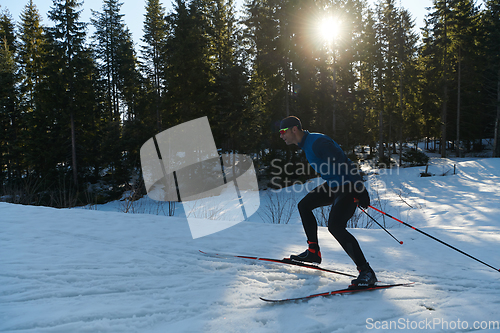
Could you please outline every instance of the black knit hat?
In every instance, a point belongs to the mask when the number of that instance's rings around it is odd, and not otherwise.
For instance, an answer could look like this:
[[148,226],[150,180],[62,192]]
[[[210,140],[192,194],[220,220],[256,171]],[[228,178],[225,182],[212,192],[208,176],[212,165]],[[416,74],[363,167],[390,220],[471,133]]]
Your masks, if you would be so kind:
[[283,119],[280,124],[280,129],[289,128],[293,128],[291,127],[297,126],[299,130],[302,130],[302,127],[300,119],[294,116],[290,116]]

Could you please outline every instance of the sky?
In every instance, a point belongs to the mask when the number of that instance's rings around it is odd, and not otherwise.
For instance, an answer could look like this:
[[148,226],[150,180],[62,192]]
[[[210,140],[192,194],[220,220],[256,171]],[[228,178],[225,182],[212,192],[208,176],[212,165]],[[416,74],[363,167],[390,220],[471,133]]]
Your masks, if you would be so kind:
[[[140,43],[143,33],[143,25],[146,0],[135,0],[133,1],[124,1],[120,11],[124,16],[125,23],[132,33],[133,40],[136,44]],[[395,3],[400,4],[410,12],[415,20],[416,28],[424,27],[424,18],[427,13],[426,7],[432,7],[432,0],[400,0]],[[0,0],[0,10],[8,9],[12,15],[13,19],[18,23],[20,14],[28,2],[28,0]],[[86,22],[90,22],[91,13],[91,9],[98,11],[102,11],[103,0],[84,0],[83,4],[82,21]],[[51,26],[53,22],[48,20],[47,14],[52,4],[52,0],[33,0],[43,18],[43,24],[47,26]],[[171,0],[162,1],[167,13],[171,11],[173,7]],[[242,6],[243,0],[236,0],[237,8],[239,11]],[[375,0],[368,0],[372,4],[376,2]]]

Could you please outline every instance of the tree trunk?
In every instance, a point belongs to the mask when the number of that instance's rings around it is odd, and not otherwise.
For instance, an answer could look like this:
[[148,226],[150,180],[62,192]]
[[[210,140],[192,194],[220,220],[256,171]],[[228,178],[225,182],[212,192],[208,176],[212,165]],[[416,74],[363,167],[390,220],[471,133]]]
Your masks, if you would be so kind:
[[403,104],[403,76],[402,65],[401,63],[400,72],[400,80],[399,94],[400,110],[401,122],[399,128],[399,140],[400,144],[399,151],[399,165],[402,166],[402,162],[403,144],[403,126],[404,120],[403,109],[404,111]]
[[444,70],[443,77],[443,86],[444,90],[442,107],[441,124],[442,133],[441,140],[441,156],[442,158],[446,157],[446,145],[447,135],[446,131],[447,123],[447,106],[448,92],[447,79],[448,81],[447,74],[447,21],[446,12],[447,8],[446,7],[447,3],[445,0],[445,6],[444,29],[444,45],[443,66]]
[[73,177],[73,181],[75,186],[78,187],[78,177],[77,168],[76,147],[76,135],[75,130],[74,115],[72,110],[71,113],[71,131],[72,151],[72,163]]
[[493,144],[494,149],[493,150],[493,156],[496,157],[500,157],[500,104],[500,69],[498,70],[497,83],[497,113],[495,121],[494,143]]
[[461,104],[460,106],[461,98],[460,94],[461,92],[461,49],[459,45],[459,48],[458,53],[459,51],[458,60],[458,82],[457,103],[457,118],[456,123],[457,121],[456,128],[457,133],[456,148],[456,156],[460,158],[460,110]]
[[379,113],[379,162],[382,162],[384,158],[384,151],[383,132],[383,116],[382,107]]
[[[333,137],[336,137],[336,106],[337,90],[336,85],[337,87],[336,76],[336,56],[334,52],[333,57],[333,62],[332,66],[333,66],[332,72],[333,80],[333,93],[332,114],[332,129]],[[332,51],[335,52],[335,50]]]

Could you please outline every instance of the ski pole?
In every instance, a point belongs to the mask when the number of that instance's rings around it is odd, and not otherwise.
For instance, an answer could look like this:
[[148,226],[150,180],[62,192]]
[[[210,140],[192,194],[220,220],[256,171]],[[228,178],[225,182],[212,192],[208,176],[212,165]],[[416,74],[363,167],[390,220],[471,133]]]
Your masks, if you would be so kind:
[[400,241],[394,236],[384,227],[370,215],[362,208],[359,206],[358,206],[363,212],[381,228],[387,233],[395,240],[400,244],[403,244],[403,241]]
[[377,211],[382,214],[387,216],[401,223],[406,226],[411,228],[416,231],[420,233],[453,249],[468,257],[477,261],[499,272],[500,272],[500,269],[494,267],[474,257],[455,247],[431,235],[412,226],[394,217],[389,214],[378,209],[372,206],[368,206],[371,208]]

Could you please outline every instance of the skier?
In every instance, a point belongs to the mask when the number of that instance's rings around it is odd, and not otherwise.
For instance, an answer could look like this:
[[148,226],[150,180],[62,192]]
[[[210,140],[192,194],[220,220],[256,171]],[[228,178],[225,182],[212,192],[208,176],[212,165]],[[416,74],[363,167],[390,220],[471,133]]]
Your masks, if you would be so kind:
[[347,222],[353,215],[358,204],[366,209],[370,204],[370,198],[356,167],[336,142],[324,134],[310,132],[302,129],[301,121],[296,116],[290,116],[283,119],[280,124],[280,138],[284,140],[287,145],[296,144],[305,152],[308,162],[320,175],[326,181],[308,193],[298,204],[298,208],[307,239],[308,247],[303,253],[289,256],[291,259],[302,262],[321,263],[321,255],[317,233],[317,221],[312,211],[316,208],[323,206],[332,205],[328,222],[328,229],[356,265],[360,275],[352,281],[352,285],[374,285],[377,280],[376,276],[366,259],[356,239],[346,229]]

